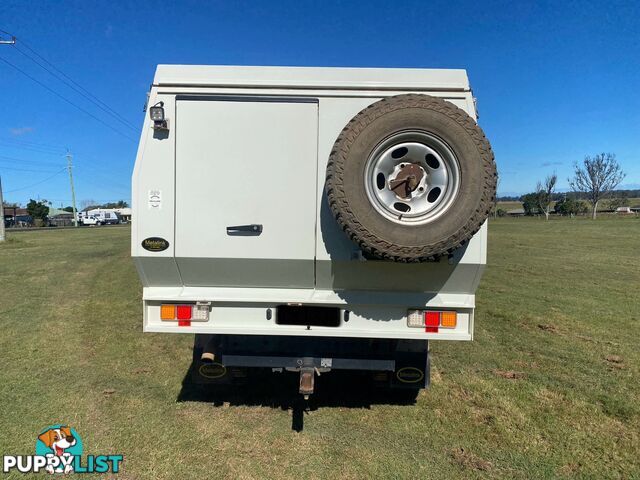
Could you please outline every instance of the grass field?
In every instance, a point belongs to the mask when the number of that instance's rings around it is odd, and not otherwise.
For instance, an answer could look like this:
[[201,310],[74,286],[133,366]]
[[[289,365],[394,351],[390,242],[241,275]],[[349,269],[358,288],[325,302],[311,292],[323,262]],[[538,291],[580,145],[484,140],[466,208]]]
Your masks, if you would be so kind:
[[[517,209],[523,209],[522,202],[518,201],[500,201],[497,203],[497,207],[507,211]],[[640,198],[631,198],[626,202],[628,206],[635,208],[640,207]],[[599,211],[605,209],[609,209],[609,199],[599,202]],[[552,202],[552,209],[555,204],[555,202]]]
[[544,221],[524,218],[498,219],[490,223],[489,266],[477,294],[476,340],[470,343],[434,342],[432,350],[432,386],[410,406],[383,395],[363,394],[355,381],[330,387],[313,398],[301,432],[292,431],[292,423],[299,422],[295,389],[269,383],[256,392],[241,390],[227,400],[211,392],[192,390],[182,382],[190,364],[191,335],[141,334],[140,286],[129,255],[129,229],[110,228],[12,233],[0,248],[0,353],[0,453],[33,455],[36,436],[44,426],[66,421],[82,435],[87,454],[119,453],[125,455],[123,478],[177,479],[186,478],[447,478],[640,478],[640,218]]

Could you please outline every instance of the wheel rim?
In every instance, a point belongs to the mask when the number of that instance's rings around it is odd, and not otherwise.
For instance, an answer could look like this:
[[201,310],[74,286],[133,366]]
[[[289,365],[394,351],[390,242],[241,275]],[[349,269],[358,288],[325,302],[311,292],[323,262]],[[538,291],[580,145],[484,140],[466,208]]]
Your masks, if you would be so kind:
[[370,202],[377,212],[392,221],[400,224],[419,225],[431,222],[446,212],[450,207],[458,191],[460,182],[460,169],[454,153],[446,143],[430,133],[421,131],[404,131],[392,135],[379,144],[374,150],[367,161],[365,168],[365,189]]

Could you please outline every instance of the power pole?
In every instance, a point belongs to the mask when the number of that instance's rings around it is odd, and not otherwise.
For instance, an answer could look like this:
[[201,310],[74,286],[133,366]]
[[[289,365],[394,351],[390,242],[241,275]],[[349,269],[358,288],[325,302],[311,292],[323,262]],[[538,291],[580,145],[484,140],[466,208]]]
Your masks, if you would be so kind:
[[[5,228],[4,205],[3,200],[1,179],[0,177],[0,242],[5,242]],[[11,38],[7,40],[0,37],[0,45],[15,45],[17,39],[12,35]],[[6,34],[6,31],[1,33]]]
[[78,228],[77,214],[75,194],[73,179],[72,172],[72,156],[68,149],[67,151],[68,169],[71,190],[72,202],[73,218],[74,226]]
[[0,178],[0,242],[4,242],[5,240],[5,230],[4,209],[4,205],[2,191],[2,187],[1,176]]

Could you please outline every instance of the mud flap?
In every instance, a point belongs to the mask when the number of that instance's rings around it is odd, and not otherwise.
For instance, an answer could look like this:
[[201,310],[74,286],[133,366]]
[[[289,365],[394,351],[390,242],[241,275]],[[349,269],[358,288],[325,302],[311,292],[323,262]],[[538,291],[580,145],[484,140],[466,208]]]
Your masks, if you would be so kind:
[[[192,363],[190,368],[191,372],[191,381],[195,384],[218,384],[222,385],[243,384],[247,376],[247,369],[235,367],[227,368],[221,361],[221,356],[216,353],[219,348],[217,344],[217,339],[215,335],[195,335],[193,353]],[[203,360],[201,355],[206,351],[209,355],[209,360]]]
[[381,387],[385,387],[397,389],[410,389],[415,390],[429,387],[430,381],[430,360],[428,350],[421,352],[395,352],[395,359],[396,367],[394,372],[375,372],[373,375],[374,385]]

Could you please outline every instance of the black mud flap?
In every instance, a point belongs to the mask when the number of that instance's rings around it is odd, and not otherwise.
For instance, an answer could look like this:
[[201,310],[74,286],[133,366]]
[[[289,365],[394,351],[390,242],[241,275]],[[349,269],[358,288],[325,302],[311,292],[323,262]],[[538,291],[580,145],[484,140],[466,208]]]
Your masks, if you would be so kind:
[[205,335],[195,335],[192,363],[190,369],[190,375],[192,383],[197,384],[217,384],[222,385],[243,384],[248,374],[247,369],[236,367],[226,367],[221,361],[221,356],[214,353],[213,358],[205,361],[201,358],[204,351],[213,352],[217,351],[217,346],[211,344],[216,341],[215,336]]
[[428,348],[421,352],[396,352],[394,356],[395,360],[395,371],[391,372],[374,372],[373,378],[375,386],[397,389],[407,389],[416,390],[429,387],[430,383],[430,361]]

